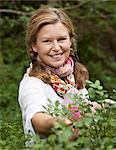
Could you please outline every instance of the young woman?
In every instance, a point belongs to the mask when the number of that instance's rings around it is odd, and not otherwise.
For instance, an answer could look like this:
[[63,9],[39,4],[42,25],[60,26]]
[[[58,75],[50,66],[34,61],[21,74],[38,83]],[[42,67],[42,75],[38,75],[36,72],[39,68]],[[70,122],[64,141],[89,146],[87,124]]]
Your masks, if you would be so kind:
[[[46,113],[46,109],[48,105],[48,99],[54,102],[57,100],[62,103],[64,99],[64,95],[72,88],[76,88],[78,94],[78,91],[85,95],[88,93],[85,87],[85,82],[88,78],[88,72],[85,66],[79,63],[76,58],[77,50],[76,51],[75,35],[73,26],[71,21],[67,15],[63,11],[59,9],[48,7],[47,6],[41,8],[35,12],[31,19],[29,23],[27,35],[27,41],[28,49],[31,59],[31,64],[20,83],[19,90],[19,103],[21,108],[23,120],[23,124],[25,133],[37,134],[41,137],[48,136],[50,133],[50,129],[55,126],[56,121],[53,117]],[[67,119],[63,121],[68,125],[72,122]]]

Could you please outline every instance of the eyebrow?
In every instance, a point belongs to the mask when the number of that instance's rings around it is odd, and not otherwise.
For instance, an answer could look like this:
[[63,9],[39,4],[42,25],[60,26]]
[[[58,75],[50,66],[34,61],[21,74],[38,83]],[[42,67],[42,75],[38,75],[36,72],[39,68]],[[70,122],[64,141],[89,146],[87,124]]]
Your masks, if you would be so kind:
[[[57,37],[58,39],[61,38],[67,38],[69,36],[65,35],[61,35]],[[50,37],[46,37],[48,36],[40,38],[43,40],[44,39],[53,39]]]

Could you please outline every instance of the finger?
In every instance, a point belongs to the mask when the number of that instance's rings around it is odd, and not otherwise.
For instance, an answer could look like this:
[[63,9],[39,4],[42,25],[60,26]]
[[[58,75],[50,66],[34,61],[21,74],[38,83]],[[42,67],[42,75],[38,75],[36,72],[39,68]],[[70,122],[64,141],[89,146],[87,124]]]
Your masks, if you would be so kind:
[[72,123],[69,119],[63,119],[64,123],[66,123],[68,126],[73,124]]

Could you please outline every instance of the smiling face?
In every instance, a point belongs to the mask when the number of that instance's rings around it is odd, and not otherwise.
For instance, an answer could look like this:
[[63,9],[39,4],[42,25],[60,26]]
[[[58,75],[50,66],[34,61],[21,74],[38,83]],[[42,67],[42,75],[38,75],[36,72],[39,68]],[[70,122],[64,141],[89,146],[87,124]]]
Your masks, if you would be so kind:
[[70,54],[70,50],[71,44],[69,33],[67,29],[61,22],[58,22],[54,24],[49,24],[42,27],[38,33],[37,35],[36,42],[37,43],[32,44],[33,51],[38,53],[39,56],[42,62],[49,66],[56,68],[57,68],[63,65],[68,58]]

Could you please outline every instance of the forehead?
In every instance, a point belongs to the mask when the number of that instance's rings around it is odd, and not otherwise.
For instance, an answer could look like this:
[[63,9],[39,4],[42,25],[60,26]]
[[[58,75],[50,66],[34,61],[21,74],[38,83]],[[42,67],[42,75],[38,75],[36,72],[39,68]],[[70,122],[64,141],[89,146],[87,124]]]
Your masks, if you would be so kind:
[[59,22],[56,22],[58,23],[45,25],[39,30],[38,35],[40,37],[44,37],[42,38],[51,37],[54,36],[52,37],[59,36],[69,36],[69,33],[67,28],[63,23]]

